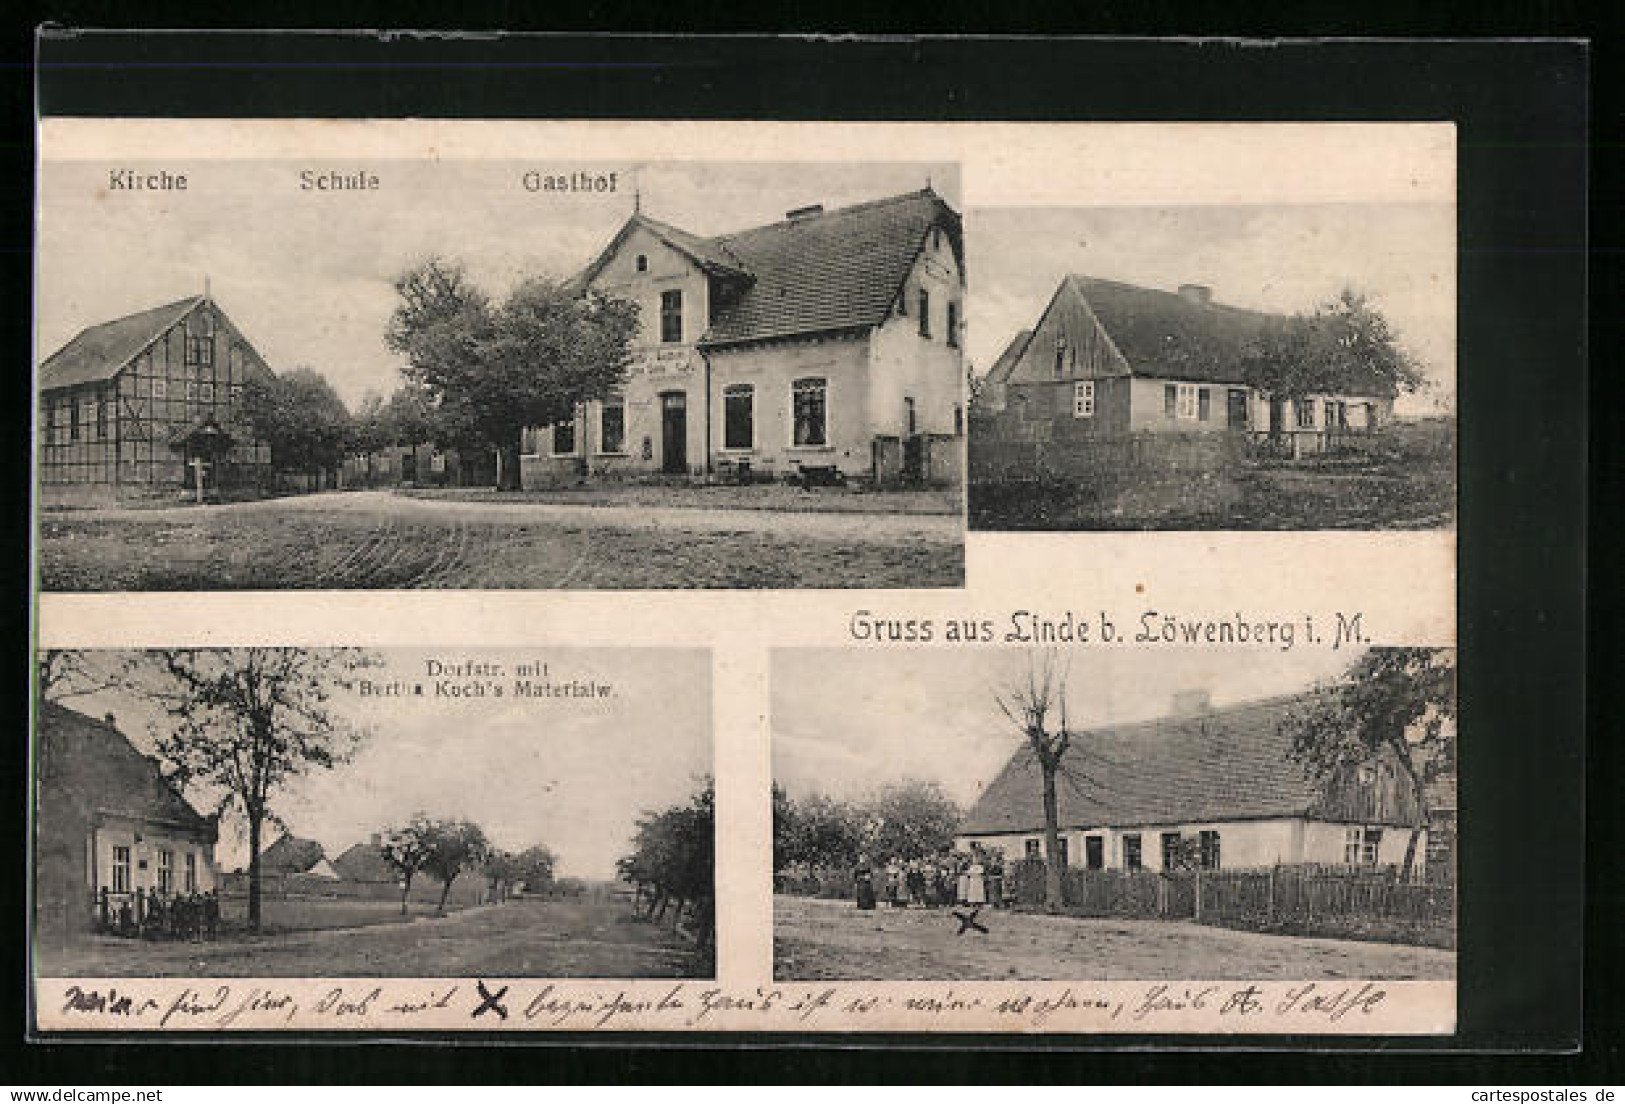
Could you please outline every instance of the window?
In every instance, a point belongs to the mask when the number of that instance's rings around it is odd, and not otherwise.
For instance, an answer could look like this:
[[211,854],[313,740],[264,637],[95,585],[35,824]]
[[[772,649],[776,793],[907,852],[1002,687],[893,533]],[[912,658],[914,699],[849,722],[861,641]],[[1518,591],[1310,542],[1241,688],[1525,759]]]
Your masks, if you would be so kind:
[[1095,412],[1095,380],[1075,381],[1073,391],[1073,417],[1079,419],[1093,417]]
[[1199,833],[1199,861],[1202,869],[1215,870],[1221,867],[1220,834],[1217,830],[1204,830]]
[[1315,407],[1311,400],[1299,399],[1294,402],[1296,419],[1296,423],[1299,428],[1313,428],[1315,424]]
[[1346,830],[1344,862],[1348,865],[1376,866],[1379,860],[1382,830],[1378,828],[1364,828],[1354,827]]
[[80,437],[80,408],[78,398],[76,397],[69,401],[69,417],[70,441],[78,441]]
[[193,379],[187,379],[185,386],[185,398],[189,401],[196,401],[198,397],[198,390],[199,386],[197,381]]
[[1165,384],[1164,389],[1164,416],[1170,419],[1176,417],[1178,389],[1175,384]]
[[748,450],[754,447],[754,386],[746,384],[729,385],[724,390],[724,449]]
[[1177,387],[1177,417],[1186,420],[1195,420],[1198,414],[1197,389],[1194,385],[1180,384]]
[[670,290],[661,293],[661,339],[663,343],[678,343],[683,340],[682,297],[682,290]]
[[1068,839],[1063,836],[1058,838],[1058,853],[1059,865],[1065,868],[1069,863],[1069,854]]
[[157,875],[157,888],[160,893],[166,896],[173,892],[174,858],[173,850],[167,849],[162,849],[158,852]]
[[623,454],[625,449],[625,397],[615,396],[605,400],[602,405],[600,419],[600,451],[607,454]]
[[1104,838],[1098,835],[1085,836],[1086,861],[1085,866],[1091,870],[1104,870]]
[[576,452],[576,431],[575,418],[571,417],[554,423],[553,428],[551,453],[555,456],[573,456]]
[[1173,870],[1181,867],[1182,843],[1180,832],[1165,832],[1160,835],[1162,866],[1163,870]]
[[635,270],[640,273],[648,272],[648,259],[646,255],[640,254],[635,257]]
[[957,303],[950,301],[947,306],[946,330],[945,341],[951,347],[958,347],[957,333],[958,329],[958,307]]
[[923,288],[918,291],[918,305],[919,327],[918,331],[921,336],[929,338],[931,334],[930,329],[930,298],[929,291]]
[[1198,420],[1203,421],[1211,420],[1211,393],[1209,388],[1199,388],[1198,395]]
[[1040,845],[1040,841],[1035,838],[1024,840],[1024,857],[1029,860],[1035,860],[1041,858]]
[[905,414],[905,434],[911,438],[917,434],[917,409],[915,399],[910,396],[904,396]]
[[1323,404],[1324,413],[1323,422],[1324,427],[1330,429],[1336,427],[1336,404],[1331,400],[1325,400]]
[[964,411],[961,404],[955,404],[953,413],[954,423],[954,432],[955,436],[962,436],[964,433]]
[[1064,378],[1066,359],[1067,340],[1064,334],[1057,336],[1055,344],[1055,356],[1053,368],[1053,378],[1058,379]]
[[115,893],[127,893],[131,891],[131,848],[127,846],[116,846],[112,847],[112,883],[111,890]]
[[1348,411],[1348,404],[1344,401],[1340,401],[1336,403],[1337,424],[1338,428],[1345,429],[1349,428]]
[[793,445],[803,447],[824,447],[827,443],[827,381],[820,378],[796,380],[792,385],[793,407]]
[[212,337],[204,335],[195,335],[188,338],[186,348],[186,364],[200,367],[213,364],[213,342]]
[[184,891],[190,895],[199,891],[197,875],[198,871],[197,857],[196,853],[188,851],[185,856],[184,877]]
[[443,473],[446,469],[446,457],[444,453],[436,452],[431,455],[430,466],[432,471],[438,473]]
[[1140,834],[1125,834],[1122,840],[1124,868],[1129,871],[1138,871],[1143,869],[1142,841]]
[[215,389],[213,383],[206,381],[199,384],[199,396],[201,401],[213,403],[215,396]]
[[155,399],[167,399],[167,379],[160,377],[152,380],[152,394]]

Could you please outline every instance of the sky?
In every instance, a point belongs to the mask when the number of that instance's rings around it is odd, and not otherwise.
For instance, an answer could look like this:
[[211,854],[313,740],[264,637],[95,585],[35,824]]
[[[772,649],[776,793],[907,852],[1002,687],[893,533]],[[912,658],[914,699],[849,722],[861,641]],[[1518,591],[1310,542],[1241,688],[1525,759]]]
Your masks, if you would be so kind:
[[[361,697],[338,690],[332,704],[346,722],[367,734],[351,762],[297,779],[271,803],[295,835],[320,841],[329,858],[420,811],[439,817],[464,817],[479,823],[495,845],[515,851],[542,842],[556,853],[558,874],[597,879],[614,878],[614,861],[627,852],[639,813],[686,801],[701,777],[712,773],[710,663],[707,651],[674,649],[477,651],[456,653],[394,649],[375,653],[385,664],[363,675],[381,685],[398,679],[425,682],[426,659],[497,661],[509,666],[528,661],[547,662],[552,680],[577,679],[612,685],[613,696],[593,700],[457,699]],[[62,704],[93,717],[114,712],[119,729],[147,754],[168,719],[149,697],[131,689],[69,699]],[[224,870],[245,865],[248,852],[238,824],[224,823],[216,857]],[[214,808],[209,794],[190,790],[187,795],[203,813]]]
[[1207,284],[1217,302],[1274,313],[1308,313],[1349,285],[1368,294],[1396,329],[1401,345],[1417,358],[1429,383],[1425,393],[1401,398],[1395,408],[1409,415],[1455,408],[1455,211],[1453,205],[1424,203],[1312,204],[972,209],[967,215],[967,352],[978,374],[986,371],[1018,330],[1034,326],[1062,278],[1069,272],[1173,292],[1182,283]]
[[[306,365],[323,373],[352,407],[369,392],[388,393],[398,385],[400,362],[382,341],[395,301],[393,281],[405,269],[435,254],[464,261],[478,285],[499,296],[528,275],[571,276],[594,258],[632,212],[636,189],[645,214],[705,237],[777,221],[789,210],[816,203],[832,208],[932,186],[957,209],[961,206],[957,165],[917,163],[592,163],[536,158],[519,161],[359,161],[345,163],[221,160],[151,164],[120,162],[119,167],[187,173],[187,192],[107,192],[108,162],[49,161],[41,164],[36,303],[38,356],[41,361],[87,326],[203,292],[206,278],[214,298],[277,372]],[[616,173],[615,191],[565,194],[526,191],[523,174]],[[379,191],[301,192],[300,170],[374,171]]]
[[[1025,676],[1031,652],[1025,649],[897,648],[879,652],[854,649],[781,649],[774,651],[772,685],[773,770],[775,780],[796,797],[815,792],[856,800],[887,784],[910,778],[937,782],[961,805],[971,804],[1019,746],[1022,736],[995,706],[994,692]],[[1081,728],[1167,716],[1175,692],[1206,689],[1216,707],[1301,690],[1341,674],[1357,659],[1355,651],[1305,648],[1262,656],[1255,651],[1206,648],[1132,649],[1120,650],[1076,649],[1059,653],[1067,671],[1069,724]]]

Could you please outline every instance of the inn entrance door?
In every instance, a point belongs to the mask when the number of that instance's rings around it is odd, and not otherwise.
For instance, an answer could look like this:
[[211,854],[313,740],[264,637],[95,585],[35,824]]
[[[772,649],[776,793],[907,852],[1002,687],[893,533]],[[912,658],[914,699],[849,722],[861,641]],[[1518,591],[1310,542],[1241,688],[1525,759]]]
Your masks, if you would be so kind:
[[688,470],[687,449],[686,392],[677,391],[661,393],[662,425],[662,472],[668,474],[686,474]]

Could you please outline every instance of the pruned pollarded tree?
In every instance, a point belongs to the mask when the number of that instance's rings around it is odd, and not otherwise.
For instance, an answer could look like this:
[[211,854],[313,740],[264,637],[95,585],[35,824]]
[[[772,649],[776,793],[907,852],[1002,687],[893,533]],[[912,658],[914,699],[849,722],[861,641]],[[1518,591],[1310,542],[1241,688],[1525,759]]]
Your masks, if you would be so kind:
[[349,649],[234,648],[230,649],[177,649],[143,653],[132,666],[131,680],[140,679],[171,719],[167,730],[155,732],[155,748],[168,776],[182,788],[196,782],[218,793],[217,812],[239,814],[246,823],[249,852],[248,927],[258,931],[261,913],[260,842],[265,821],[279,824],[271,803],[287,784],[310,771],[331,769],[351,758],[363,735],[330,706],[334,690],[350,685],[356,672],[379,662],[365,652]]
[[61,702],[76,697],[91,695],[119,688],[129,674],[130,664],[129,658],[118,653],[77,649],[41,649],[36,660],[37,690],[41,701]]
[[1038,765],[1042,781],[1042,797],[1045,822],[1045,910],[1059,911],[1064,904],[1062,862],[1060,847],[1057,778],[1065,769],[1065,759],[1072,745],[1072,734],[1068,726],[1066,696],[1068,673],[1052,648],[1031,655],[1024,675],[993,695],[1000,710],[1024,736],[1024,749]]
[[1429,788],[1434,782],[1455,776],[1457,755],[1455,650],[1448,648],[1414,647],[1375,647],[1359,657],[1336,683],[1282,720],[1282,728],[1292,739],[1292,755],[1322,783],[1388,755],[1407,772],[1415,811],[1401,871],[1402,880],[1411,880],[1421,835],[1426,826]]

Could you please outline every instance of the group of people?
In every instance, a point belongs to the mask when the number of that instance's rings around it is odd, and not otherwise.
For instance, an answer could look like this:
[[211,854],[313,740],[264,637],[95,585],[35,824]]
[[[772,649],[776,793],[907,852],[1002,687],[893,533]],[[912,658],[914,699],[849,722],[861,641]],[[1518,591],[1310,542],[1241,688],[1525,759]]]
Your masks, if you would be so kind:
[[971,853],[946,851],[933,856],[905,859],[894,857],[878,863],[861,862],[854,872],[855,899],[858,909],[873,910],[881,899],[894,908],[918,907],[937,908],[955,905],[1007,907],[1014,889],[1013,881],[1007,880],[1003,856],[976,848]]
[[195,940],[216,938],[220,927],[220,905],[217,891],[166,895],[156,890],[149,894],[142,888],[115,901],[104,886],[95,897],[94,922],[97,932],[131,938]]

